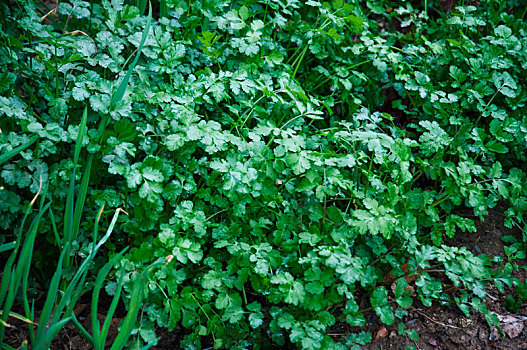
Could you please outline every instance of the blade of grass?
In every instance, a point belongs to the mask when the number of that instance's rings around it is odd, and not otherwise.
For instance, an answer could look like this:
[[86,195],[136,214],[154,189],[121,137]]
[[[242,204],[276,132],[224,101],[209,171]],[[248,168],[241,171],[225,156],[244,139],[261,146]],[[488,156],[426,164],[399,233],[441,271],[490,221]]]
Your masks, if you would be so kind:
[[[24,271],[24,275],[22,279],[22,299],[24,311],[27,318],[33,319],[34,314],[33,309],[29,307],[29,300],[27,294],[28,285],[30,268],[31,264],[31,260],[33,256],[34,244],[38,227],[38,224],[35,228],[35,234],[33,238],[33,242],[31,244],[30,250],[28,254],[29,261],[24,261],[25,265]],[[30,343],[33,344],[34,340],[34,327],[32,323],[28,324],[29,331]],[[47,186],[41,198],[40,210],[42,210],[43,205],[46,198]],[[40,179],[39,193],[42,189],[42,179]],[[48,209],[50,209],[51,201],[48,205]]]
[[[60,301],[56,307],[52,316],[52,309],[59,291],[59,285],[62,275],[64,256],[69,253],[69,249],[64,249],[59,258],[56,271],[52,279],[44,307],[41,315],[39,324],[35,338],[35,342],[39,344],[47,338],[50,330],[46,331],[46,326],[48,323],[54,325],[60,324],[64,321],[63,317],[71,320],[71,316],[76,302],[81,293],[79,286],[83,286],[86,275],[88,271],[88,266],[94,258],[97,252],[108,239],[112,232],[122,209],[117,209],[106,233],[92,250],[89,255],[85,258],[83,262],[68,285],[62,296]],[[66,312],[62,312],[66,307]]]
[[168,17],[168,10],[166,2],[166,0],[160,0],[160,17]]
[[38,136],[34,136],[27,142],[17,147],[10,151],[4,153],[4,154],[0,155],[0,165],[7,161],[14,156],[31,146],[34,142],[38,140]]
[[82,178],[78,195],[76,202],[74,211],[73,215],[73,219],[71,240],[75,241],[77,238],[85,202],[88,189],[89,181],[91,173],[93,158],[90,153],[90,155],[88,158]]
[[129,309],[127,315],[126,315],[119,332],[110,350],[115,350],[123,348],[134,326],[140,309],[142,304],[144,286],[146,282],[149,272],[157,265],[165,261],[164,257],[150,265],[138,276],[134,282],[131,296]]
[[48,214],[49,212],[49,216],[52,228],[55,238],[58,248],[59,246],[59,251],[62,251],[61,243],[62,243],[58,232],[55,217],[53,211],[50,207]]
[[[149,33],[150,28],[150,24],[152,16],[152,8],[149,2],[149,11],[146,25],[144,30],[142,36],[137,52],[136,56],[130,66],[127,73],[119,85],[116,91],[112,96],[110,104],[112,111],[117,104],[121,102],[123,98],[133,71],[137,63],[142,51],[145,42]],[[142,1],[146,6],[146,1]],[[144,10],[140,13],[144,13]]]
[[[70,245],[76,234],[74,234],[74,212],[75,190],[75,186],[76,170],[80,153],[82,142],[86,128],[87,114],[87,107],[85,107],[78,132],[75,148],[74,155],[73,173],[70,181],[66,203],[64,219],[63,249],[69,249]],[[64,259],[65,267],[69,267],[69,255]]]
[[[115,256],[99,270],[96,280],[94,284],[92,295],[91,315],[92,323],[92,332],[95,342],[97,343],[95,347],[96,350],[100,348],[101,332],[100,326],[97,318],[98,308],[98,302],[100,291],[105,279],[108,275],[112,267],[122,256],[123,251]],[[104,347],[104,344],[101,345]]]
[[[89,156],[82,179],[78,195],[76,202],[73,216],[72,233],[71,238],[73,242],[77,238],[80,225],[81,218],[84,206],[89,183],[89,179],[91,171],[92,160],[93,158]],[[79,132],[75,147],[74,160],[74,164],[77,164],[80,153],[83,138],[86,131],[87,113],[87,108],[86,106],[81,120],[81,124],[79,128]]]
[[144,14],[146,8],[147,0],[137,0],[137,7],[139,8],[139,12],[141,15]]
[[14,242],[11,242],[0,245],[0,253],[10,250],[14,248],[15,248],[16,244],[15,240]]
[[60,255],[57,265],[57,268],[52,278],[49,286],[47,295],[40,317],[40,321],[37,330],[36,334],[35,339],[42,339],[47,326],[48,321],[52,313],[53,306],[57,297],[60,281],[61,283],[63,260],[64,262],[64,256],[70,252],[65,248]]
[[74,314],[72,314],[72,322],[77,329],[81,334],[82,337],[90,343],[90,345],[94,346],[94,340],[90,333],[82,326]]
[[[65,313],[67,318],[69,312],[73,311],[74,303],[72,303],[73,298],[72,297],[77,290],[80,281],[84,280],[85,277],[88,270],[89,265],[94,258],[97,252],[108,239],[113,231],[115,225],[119,216],[120,211],[124,211],[118,207],[115,212],[114,216],[110,224],[106,233],[90,252],[90,254],[85,258],[72,279],[69,284],[61,300],[57,306],[54,314],[61,314],[64,309],[67,305],[70,305]],[[52,322],[57,321],[55,317],[52,320]]]
[[[1,345],[1,349],[10,350],[19,350],[6,344],[1,344],[0,342]],[[27,341],[25,341],[26,342],[25,347],[23,347],[24,343],[19,349],[27,349]]]
[[82,142],[86,131],[87,115],[87,106],[86,106],[83,112],[82,118],[81,119],[81,123],[79,127],[77,138],[75,146],[74,157],[74,164],[77,164],[82,146]]
[[[39,192],[35,196],[28,206],[26,210],[25,214],[22,220],[19,231],[17,235],[15,246],[4,267],[2,276],[2,280],[0,284],[0,305],[3,305],[8,289],[10,282],[10,278],[12,274],[11,270],[17,256],[20,247],[22,243],[22,235],[25,223],[31,211],[31,209],[34,204],[40,193],[40,189]],[[0,335],[0,344],[3,338]]]
[[[24,277],[24,271],[27,266],[31,264],[31,260],[34,242],[38,228],[39,223],[42,216],[49,207],[51,203],[49,203],[45,206],[43,206],[44,201],[41,201],[40,209],[37,215],[33,220],[28,230],[28,233],[23,243],[18,262],[9,276],[5,276],[9,279],[9,288],[2,304],[4,312],[2,316],[1,320],[6,322],[17,295],[18,290]],[[5,325],[0,323],[0,343],[2,342],[5,329]]]
[[49,349],[49,346],[51,342],[56,336],[63,327],[72,320],[72,317],[68,317],[50,326],[46,333],[46,334],[45,338],[37,342],[32,348],[34,350],[45,350]]
[[118,304],[120,297],[123,285],[124,279],[124,268],[122,268],[118,283],[118,286],[109,309],[108,310],[102,329],[101,334],[101,338],[102,350],[104,347],[112,319]]
[[[26,323],[36,325],[38,324],[34,322],[30,319],[12,311],[10,311],[9,314],[9,316],[20,320]],[[3,315],[4,310],[0,310],[0,315]]]

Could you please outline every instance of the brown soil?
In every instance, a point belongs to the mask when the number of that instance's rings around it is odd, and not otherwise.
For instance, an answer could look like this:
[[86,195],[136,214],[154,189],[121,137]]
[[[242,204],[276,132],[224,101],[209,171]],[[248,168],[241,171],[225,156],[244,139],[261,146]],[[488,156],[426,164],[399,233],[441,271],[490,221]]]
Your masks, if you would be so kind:
[[[527,305],[524,305],[513,315],[502,306],[505,296],[492,286],[487,287],[488,298],[485,302],[489,310],[501,316],[512,315],[519,321],[511,325],[520,333],[513,338],[506,335],[502,337],[489,326],[482,315],[475,313],[468,319],[456,306],[444,306],[434,305],[428,309],[416,303],[410,310],[403,321],[407,329],[417,331],[420,336],[419,341],[414,341],[405,336],[398,335],[397,324],[387,327],[381,324],[373,313],[366,315],[367,323],[360,331],[368,331],[373,335],[374,341],[363,348],[368,349],[392,349],[396,350],[411,346],[417,349],[429,350],[456,349],[472,350],[479,349],[527,349],[527,328],[523,329],[524,320],[520,318],[527,315]],[[504,246],[501,237],[507,235],[513,235],[521,240],[521,232],[504,227],[503,218],[497,211],[492,211],[484,222],[477,221],[478,232],[474,233],[461,233],[445,243],[449,245],[466,247],[476,254],[484,253],[490,256],[504,256]],[[51,349],[66,349],[87,350],[91,348],[72,326],[66,326],[52,343]],[[160,350],[177,349],[185,332],[177,329],[173,332],[169,332],[165,329],[158,329],[158,334],[161,338],[157,346],[150,348]],[[10,320],[11,327],[6,330],[6,343],[17,348],[28,335],[26,326],[22,321]],[[350,328],[345,325],[336,326],[332,330],[332,335],[336,338],[344,337],[350,332],[359,330]],[[527,270],[521,268],[513,274],[523,282],[527,276]],[[89,318],[86,310],[81,310],[80,314],[87,324]],[[527,265],[527,261],[518,261],[518,265]],[[509,287],[505,292],[513,294]]]

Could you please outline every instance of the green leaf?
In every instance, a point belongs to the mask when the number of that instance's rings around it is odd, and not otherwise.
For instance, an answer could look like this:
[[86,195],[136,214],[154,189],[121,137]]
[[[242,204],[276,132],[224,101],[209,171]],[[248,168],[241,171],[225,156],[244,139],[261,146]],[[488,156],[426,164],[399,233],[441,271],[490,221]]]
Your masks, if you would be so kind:
[[243,310],[240,306],[236,305],[232,305],[227,308],[224,313],[222,317],[222,320],[228,320],[230,323],[235,324],[239,322],[243,318],[244,314]]
[[278,65],[279,64],[284,60],[284,55],[277,51],[272,51],[269,55],[265,56],[267,62],[270,64]]
[[181,238],[176,242],[176,247],[172,250],[172,254],[176,257],[177,260],[184,264],[189,260],[194,263],[200,262],[203,257],[203,252],[200,244],[196,242],[192,242],[185,238]]
[[205,289],[217,289],[221,287],[222,283],[221,277],[217,271],[209,271],[203,276],[201,284]]
[[244,21],[246,21],[249,17],[249,11],[247,7],[248,6],[243,5],[239,10],[239,14],[241,19]]
[[394,291],[396,301],[400,306],[404,308],[408,308],[412,305],[413,301],[414,300],[410,297],[410,293],[411,293],[409,289],[407,289],[408,285],[405,278],[401,278],[396,281],[396,287]]
[[431,155],[441,149],[449,145],[452,140],[448,135],[439,125],[436,121],[431,122],[426,120],[424,121],[420,121],[419,124],[427,130],[419,137],[420,147],[425,155]]
[[388,293],[385,287],[381,285],[381,287],[376,288],[371,295],[370,300],[372,304],[372,306],[377,307],[375,306],[380,306],[388,304]]
[[498,153],[508,153],[509,151],[509,149],[502,143],[496,140],[493,140],[484,145],[490,151]]
[[297,281],[294,281],[288,288],[282,287],[280,289],[286,291],[287,294],[284,302],[289,303],[294,305],[298,305],[303,302],[305,297],[305,293],[303,284]]
[[256,328],[260,327],[263,323],[263,314],[260,312],[256,313],[251,313],[249,316],[249,323],[251,327],[256,329]]
[[516,94],[515,90],[517,89],[517,85],[515,81],[512,77],[508,72],[500,72],[494,71],[492,75],[492,79],[496,88],[497,88],[500,93],[506,96],[511,98],[515,98]]

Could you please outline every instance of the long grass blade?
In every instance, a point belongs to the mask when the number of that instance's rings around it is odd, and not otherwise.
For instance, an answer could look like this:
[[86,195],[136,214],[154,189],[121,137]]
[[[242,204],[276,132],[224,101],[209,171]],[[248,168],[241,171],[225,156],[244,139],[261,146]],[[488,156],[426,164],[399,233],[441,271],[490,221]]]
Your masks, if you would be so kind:
[[57,228],[55,217],[53,213],[53,211],[50,207],[48,214],[49,212],[49,216],[52,228],[55,238],[58,248],[59,246],[59,251],[62,251],[61,243],[62,244]]
[[81,123],[78,130],[77,140],[76,141],[74,155],[74,164],[77,164],[82,146],[82,141],[83,141],[86,130],[87,116],[87,106],[86,106],[83,112],[82,118],[81,119]]
[[90,345],[94,346],[94,340],[92,336],[80,323],[74,314],[72,314],[72,322],[73,324],[81,334],[83,338],[89,342],[91,344]]
[[45,350],[49,349],[49,345],[63,327],[72,320],[72,317],[68,317],[56,323],[51,325],[47,331],[44,339],[40,340],[37,344],[32,347],[33,350]]
[[4,153],[4,154],[0,155],[0,165],[6,162],[11,158],[31,146],[38,138],[37,136],[34,136],[27,142],[17,147],[10,151]]
[[[120,297],[123,285],[124,279],[124,268],[122,268],[121,273],[119,277],[117,290],[113,298],[110,306],[107,312],[106,316],[101,332],[101,340],[102,350],[104,347],[112,319],[118,304]],[[122,252],[119,253],[119,259],[116,259],[112,265],[114,265],[122,256],[127,249],[126,247]]]
[[[49,207],[51,203],[49,203],[45,206],[43,206],[44,200],[40,204],[40,209],[37,215],[33,220],[29,228],[27,237],[25,239],[20,254],[19,261],[12,272],[14,275],[9,276],[10,280],[9,287],[3,306],[4,311],[1,320],[6,322],[15,300],[19,288],[24,277],[24,271],[26,267],[31,264],[32,255],[35,237],[37,232],[39,223],[42,216]],[[4,325],[0,323],[0,343],[2,342],[5,329]]]
[[147,0],[137,0],[137,7],[139,8],[139,12],[141,15],[144,14],[146,8]]
[[158,260],[146,268],[136,279],[133,286],[129,308],[127,315],[126,315],[120,330],[110,350],[119,350],[124,347],[134,327],[142,303],[144,288],[150,271],[157,265],[162,263],[165,259],[163,258]]
[[25,348],[23,343],[22,346],[18,349],[13,347],[6,344],[1,344],[0,342],[1,346],[1,349],[4,350],[4,349],[7,350],[12,350],[27,349],[27,341],[23,341],[25,342]]
[[127,73],[112,96],[110,107],[113,111],[117,104],[121,102],[123,98],[133,71],[137,63],[149,33],[150,28],[150,24],[152,16],[152,8],[150,3],[149,6],[149,11],[146,25],[144,30],[142,36],[136,55],[132,63],[131,63]]
[[[79,231],[80,223],[87,193],[91,171],[93,158],[92,156],[89,156],[85,168],[81,182],[80,188],[75,205],[73,217],[71,237],[71,241],[76,240]],[[75,147],[74,164],[77,164],[79,156],[83,138],[86,131],[87,113],[87,106],[85,109],[82,118],[78,136]]]
[[83,293],[87,291],[87,289],[84,289],[86,277],[88,273],[87,268],[79,277],[75,276],[74,280],[69,284],[65,292],[63,297],[55,309],[53,316],[49,324],[54,324],[60,321],[64,317],[70,317],[73,313],[74,308],[78,300]]
[[166,2],[166,0],[160,0],[160,17],[168,17],[168,10]]
[[68,250],[64,249],[60,255],[57,265],[57,268],[52,278],[49,286],[47,295],[45,303],[40,316],[40,320],[39,324],[37,328],[36,339],[42,339],[44,335],[45,330],[48,321],[51,315],[53,306],[57,297],[60,282],[61,282],[63,262],[66,254],[70,254]]
[[75,241],[77,238],[80,226],[80,223],[82,219],[82,215],[88,189],[89,181],[91,173],[93,158],[90,153],[90,155],[88,158],[82,178],[78,195],[75,206],[73,217],[72,231],[71,240]]
[[[28,296],[27,293],[28,287],[29,275],[34,248],[34,244],[38,228],[38,221],[32,232],[29,236],[32,236],[27,253],[25,253],[23,248],[21,255],[21,259],[27,254],[28,260],[21,260],[23,261],[22,265],[24,266],[23,270],[22,285],[22,300],[24,311],[27,318],[32,317],[32,310],[30,309]],[[34,343],[34,328],[32,322],[28,325],[29,327],[29,331],[30,343]],[[40,211],[42,211],[42,207],[44,203],[45,197],[45,193],[41,200]],[[50,208],[51,202],[47,206],[48,210]],[[39,221],[43,214],[43,212],[39,219]]]
[[[75,293],[81,293],[78,290],[79,281],[83,281],[88,271],[89,265],[94,258],[97,252],[108,239],[112,233],[120,213],[123,209],[118,208],[115,213],[106,233],[92,250],[89,255],[85,258],[70,282],[67,288],[64,292],[63,296],[56,308],[55,314],[61,314],[64,309],[67,305],[70,305],[66,313],[66,318],[73,309],[75,299],[74,297]],[[57,321],[58,320],[54,317],[51,322]],[[57,269],[62,268],[59,265]]]
[[[8,259],[4,267],[2,276],[2,280],[0,284],[0,305],[3,305],[9,287],[12,274],[12,268],[16,258],[19,250],[22,243],[22,236],[26,221],[30,213],[32,208],[38,197],[40,195],[41,187],[40,187],[38,192],[30,203],[27,208],[19,229],[15,243],[15,246]],[[3,338],[0,335],[0,344]]]
[[[20,320],[26,323],[36,325],[38,324],[34,322],[30,319],[12,311],[10,311],[9,314],[9,316]],[[0,310],[0,315],[3,315],[4,311],[2,310]]]
[[10,242],[8,243],[7,243],[0,245],[0,253],[10,250],[16,247],[16,242]]
[[[75,195],[75,186],[76,170],[86,127],[87,119],[87,107],[85,107],[81,120],[81,123],[78,132],[74,154],[74,164],[72,177],[70,181],[66,203],[64,219],[63,249],[69,249],[72,242],[76,237],[79,229],[75,230],[75,217],[74,210],[77,211],[74,207]],[[65,267],[69,267],[69,254],[65,259]]]
[[[95,350],[104,349],[104,342],[101,338],[101,331],[97,317],[98,311],[98,302],[100,291],[105,279],[108,275],[113,265],[121,258],[122,254],[119,254],[114,257],[99,270],[93,289],[92,296],[91,314],[92,324],[92,332],[95,343]],[[112,317],[108,313],[106,317]]]
[[[36,344],[47,343],[50,334],[50,330],[46,331],[46,326],[48,323],[55,326],[63,323],[65,319],[72,320],[73,309],[82,292],[79,286],[83,286],[88,270],[88,266],[94,258],[97,252],[108,239],[112,233],[120,213],[121,209],[117,209],[106,233],[92,250],[88,256],[84,260],[72,279],[64,292],[60,301],[54,311],[54,315],[51,316],[52,307],[57,297],[60,280],[61,280],[64,256],[69,252],[66,249],[61,253],[58,265],[49,288],[48,294],[41,316],[35,339]],[[67,310],[63,313],[64,307]]]

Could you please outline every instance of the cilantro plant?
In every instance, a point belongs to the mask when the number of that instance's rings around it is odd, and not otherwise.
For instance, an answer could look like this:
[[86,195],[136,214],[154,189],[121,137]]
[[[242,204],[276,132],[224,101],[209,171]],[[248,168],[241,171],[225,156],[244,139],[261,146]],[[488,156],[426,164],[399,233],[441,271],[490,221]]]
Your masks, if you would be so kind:
[[[9,152],[25,145],[18,155],[1,165],[0,207],[3,243],[10,240],[27,203],[38,190],[39,178],[47,184],[55,216],[62,214],[67,191],[61,184],[74,173],[75,164],[70,159],[79,128],[79,113],[88,104],[87,132],[81,143],[90,156],[81,166],[92,171],[82,178],[87,194],[72,261],[89,251],[91,225],[101,204],[109,214],[121,207],[129,216],[121,216],[108,243],[108,258],[129,247],[119,263],[124,270],[124,292],[130,294],[136,272],[169,255],[172,262],[155,267],[145,288],[144,306],[129,346],[155,342],[155,326],[187,329],[181,347],[243,349],[291,344],[303,349],[357,349],[372,337],[363,331],[341,339],[331,338],[331,329],[340,325],[365,326],[365,313],[372,311],[387,325],[399,324],[399,332],[414,340],[419,336],[400,323],[413,304],[456,303],[464,313],[483,312],[490,324],[497,321],[484,305],[486,283],[513,285],[511,270],[512,263],[446,244],[457,234],[475,234],[474,217],[484,220],[490,209],[502,211],[508,227],[522,229],[523,237],[506,254],[520,258],[525,243],[527,118],[522,112],[526,101],[527,39],[523,8],[515,1],[490,1],[444,11],[438,1],[397,4],[385,1],[224,1],[161,1],[146,39],[142,40],[147,21],[144,1],[125,3],[121,0],[62,2],[55,12],[40,3],[24,0],[16,6],[0,5],[2,16],[0,59],[0,151]],[[53,247],[55,233],[65,229],[43,224],[40,237],[43,246]],[[127,91],[117,88],[127,80]]]

